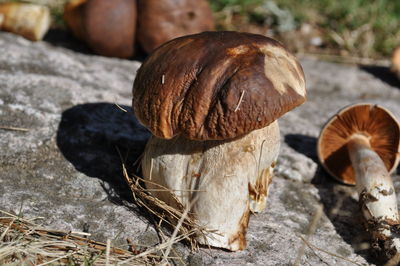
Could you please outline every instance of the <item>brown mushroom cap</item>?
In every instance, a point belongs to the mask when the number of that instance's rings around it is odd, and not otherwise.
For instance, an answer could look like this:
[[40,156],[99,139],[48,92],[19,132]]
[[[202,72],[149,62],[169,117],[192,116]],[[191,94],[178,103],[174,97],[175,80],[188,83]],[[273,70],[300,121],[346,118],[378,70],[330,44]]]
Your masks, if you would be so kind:
[[86,35],[85,39],[90,47],[97,53],[102,55],[116,57],[127,58],[132,56],[134,52],[134,44],[136,28],[136,21],[137,15],[136,4],[136,0],[89,0],[86,5],[84,13],[83,23],[86,31]]
[[64,19],[67,25],[78,39],[85,41],[94,52],[101,55],[113,57],[127,58],[132,57],[134,53],[136,26],[137,13],[136,0],[72,0],[64,6]]
[[161,46],[144,62],[138,71],[134,84],[133,93],[133,108],[138,119],[157,137],[169,139],[179,134],[189,139],[198,140],[215,140],[230,139],[241,136],[253,130],[262,128],[268,125],[288,111],[304,102],[306,93],[304,73],[298,61],[278,42],[265,36],[247,33],[229,32],[206,32],[175,39]]
[[377,105],[365,104],[358,104],[346,107],[340,111],[332,118],[328,122],[321,131],[318,141],[318,157],[324,168],[336,179],[346,184],[355,185],[355,173],[352,166],[346,145],[353,134],[363,134],[369,138],[371,148],[380,156],[389,172],[393,171],[396,167],[398,163],[400,147],[400,127],[397,121],[389,111]]
[[139,14],[138,12],[138,39],[144,50],[149,53],[165,42],[178,37],[191,34],[212,30],[214,29],[214,22],[211,9],[210,8],[207,0],[140,0],[138,3]]

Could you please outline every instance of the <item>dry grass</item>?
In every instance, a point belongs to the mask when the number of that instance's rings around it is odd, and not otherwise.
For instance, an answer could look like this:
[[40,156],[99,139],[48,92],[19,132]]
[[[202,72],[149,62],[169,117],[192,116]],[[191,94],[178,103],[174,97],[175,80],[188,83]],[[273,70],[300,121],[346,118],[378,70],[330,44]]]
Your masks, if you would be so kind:
[[[208,230],[199,225],[194,218],[192,213],[189,212],[191,203],[185,207],[181,205],[177,208],[175,208],[152,196],[143,184],[151,181],[147,181],[137,176],[130,177],[126,169],[125,165],[123,165],[123,171],[125,179],[129,186],[133,194],[134,200],[137,205],[141,207],[149,213],[159,219],[158,229],[162,235],[161,226],[163,223],[174,231],[171,238],[172,238],[179,233],[178,239],[184,239],[190,246],[192,250],[197,250],[199,246],[197,239],[205,236]],[[160,190],[168,191],[168,189],[159,185]],[[171,192],[171,197],[174,197],[174,193]],[[180,203],[177,198],[175,202]],[[154,182],[153,185],[157,185]]]
[[0,125],[0,129],[2,130],[17,131],[27,132],[30,130],[26,128],[25,128],[10,126],[4,126]]
[[[151,252],[146,251],[130,250],[108,246],[109,251],[106,255],[107,244],[88,239],[85,233],[75,232],[69,232],[45,229],[30,220],[19,217],[3,211],[1,211],[0,224],[0,265],[46,265],[50,264],[55,265],[108,265],[106,262],[110,264],[123,264],[129,261],[131,265],[135,265],[154,264],[161,260],[157,253],[157,247],[153,248]],[[140,254],[147,252],[145,257]],[[164,248],[160,245],[159,249]]]
[[[26,219],[0,210],[0,265],[101,265],[152,265],[159,264],[166,265],[173,258],[169,255],[174,244],[183,240],[190,244],[192,249],[198,249],[197,237],[204,235],[205,230],[197,224],[189,211],[191,206],[175,209],[151,195],[142,185],[144,180],[136,176],[130,177],[123,164],[123,172],[125,179],[132,191],[136,204],[151,214],[159,218],[159,223],[155,226],[163,236],[163,242],[153,247],[138,249],[127,238],[128,244],[124,247],[113,247],[110,241],[103,243],[95,241],[89,239],[90,234],[79,232],[70,232],[46,229],[37,224],[32,220]],[[160,228],[163,223],[173,230],[172,236],[166,236]]]
[[[174,235],[162,243],[146,249],[138,249],[129,241],[125,248],[116,247],[112,247],[110,241],[103,243],[88,239],[89,234],[81,232],[70,232],[46,229],[33,222],[32,220],[25,219],[0,210],[2,214],[0,217],[0,265],[46,265],[50,264],[63,265],[122,265],[126,264],[131,265],[153,265],[163,262],[167,263],[170,258],[169,255],[172,245],[184,239],[188,239],[196,230],[187,231],[186,229],[182,230],[187,234],[177,234],[180,230],[179,224]],[[189,223],[185,217],[184,212],[179,220],[181,224],[186,224],[181,228],[186,228]],[[153,210],[147,206],[148,210]],[[140,199],[145,201],[149,199]]]

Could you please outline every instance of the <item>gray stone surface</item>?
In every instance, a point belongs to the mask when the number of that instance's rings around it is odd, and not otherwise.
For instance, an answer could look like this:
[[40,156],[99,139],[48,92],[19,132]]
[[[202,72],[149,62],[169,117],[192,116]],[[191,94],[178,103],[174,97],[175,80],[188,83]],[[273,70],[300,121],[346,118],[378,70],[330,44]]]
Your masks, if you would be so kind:
[[[29,128],[28,132],[0,130],[0,209],[31,217],[43,217],[41,223],[54,229],[69,230],[82,230],[88,227],[94,238],[104,241],[108,238],[121,245],[128,237],[141,244],[152,245],[159,241],[149,217],[132,203],[130,194],[121,175],[121,161],[117,151],[117,146],[131,167],[144,147],[148,134],[137,122],[129,110],[132,82],[140,62],[112,59],[78,53],[43,42],[33,43],[7,33],[0,33],[0,126],[11,126]],[[282,147],[275,178],[271,188],[268,207],[265,212],[251,217],[248,235],[248,249],[235,253],[205,248],[193,254],[183,245],[178,245],[177,250],[189,265],[288,265],[294,261],[303,242],[300,237],[306,235],[310,223],[318,206],[322,204],[324,212],[315,233],[309,237],[309,242],[321,249],[361,264],[372,264],[376,262],[365,247],[368,237],[363,231],[354,189],[332,181],[318,166],[315,150],[316,140],[321,127],[329,117],[345,105],[358,102],[371,102],[380,104],[389,109],[400,119],[400,90],[397,83],[381,68],[361,69],[355,66],[340,65],[302,57],[301,62],[306,73],[308,88],[308,102],[280,119],[282,138]],[[349,261],[306,247],[301,265],[352,265]],[[394,176],[396,191],[400,188],[399,174]],[[121,105],[128,113],[121,111],[114,103]],[[373,73],[383,74],[379,79]]]

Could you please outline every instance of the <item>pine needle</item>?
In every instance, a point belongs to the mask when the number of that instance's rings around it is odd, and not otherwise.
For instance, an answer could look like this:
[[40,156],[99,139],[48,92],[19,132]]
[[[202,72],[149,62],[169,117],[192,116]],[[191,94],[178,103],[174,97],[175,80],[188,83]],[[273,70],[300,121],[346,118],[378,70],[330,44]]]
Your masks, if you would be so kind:
[[27,132],[30,130],[27,128],[16,127],[10,126],[0,126],[0,129],[12,131],[18,131]]

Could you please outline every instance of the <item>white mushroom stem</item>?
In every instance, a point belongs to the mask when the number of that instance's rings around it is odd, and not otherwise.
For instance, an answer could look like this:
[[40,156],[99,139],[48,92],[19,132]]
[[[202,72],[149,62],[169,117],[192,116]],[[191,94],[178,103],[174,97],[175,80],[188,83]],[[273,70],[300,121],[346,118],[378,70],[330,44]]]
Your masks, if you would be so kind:
[[[187,207],[194,198],[197,198],[190,211],[194,216],[199,224],[212,232],[203,237],[198,238],[199,243],[216,247],[225,248],[233,251],[243,249],[247,246],[245,237],[250,212],[258,212],[266,208],[266,199],[268,192],[268,187],[272,180],[272,172],[279,151],[280,141],[278,125],[276,121],[265,128],[254,131],[238,139],[226,141],[192,141],[179,136],[169,140],[152,137],[147,144],[142,162],[143,177],[147,180],[146,186],[154,196],[175,207]],[[162,192],[155,183],[170,189]]]
[[347,145],[348,150],[352,164],[356,177],[356,184],[359,195],[359,200],[363,215],[367,222],[368,228],[371,232],[374,240],[380,240],[384,243],[383,247],[389,256],[394,254],[400,252],[400,238],[396,228],[399,224],[399,215],[396,197],[392,180],[382,160],[377,153],[372,150],[370,144],[368,137],[361,134],[354,134]]

